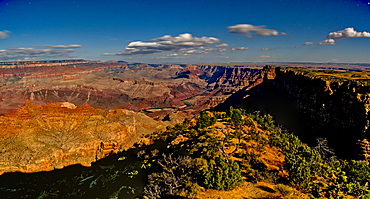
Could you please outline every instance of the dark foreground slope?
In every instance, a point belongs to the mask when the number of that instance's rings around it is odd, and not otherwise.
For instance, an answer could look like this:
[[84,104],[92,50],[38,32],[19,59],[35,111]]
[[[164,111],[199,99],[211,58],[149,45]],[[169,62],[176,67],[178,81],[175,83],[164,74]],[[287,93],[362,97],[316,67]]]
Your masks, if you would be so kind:
[[137,144],[136,148],[116,155],[112,155],[105,159],[94,163],[91,168],[83,168],[78,165],[47,173],[22,174],[18,173],[6,174],[1,177],[0,195],[4,198],[151,198],[223,198],[227,199],[258,198],[307,198],[312,197],[319,198],[350,198],[369,197],[367,183],[370,179],[370,168],[368,162],[351,160],[337,160],[331,153],[324,141],[316,147],[312,148],[303,143],[295,136],[275,126],[270,116],[247,114],[242,110],[231,109],[226,112],[204,112],[197,116],[163,132],[159,132],[147,137]]
[[[204,112],[200,115],[163,133],[154,134],[151,138],[155,140],[164,140],[169,144],[160,156],[148,158],[153,161],[153,167],[148,177],[149,182],[144,189],[144,194],[149,198],[156,198],[180,196],[188,198],[220,198],[216,193],[222,194],[222,198],[306,198],[310,196],[314,198],[344,198],[369,197],[367,183],[370,179],[370,168],[367,161],[339,160],[334,157],[323,139],[316,147],[312,148],[303,143],[295,136],[275,126],[270,116],[250,114],[245,115],[243,110],[230,109],[226,112]],[[263,190],[251,189],[249,182],[260,182],[254,185]],[[245,188],[251,192],[244,192]],[[217,192],[213,190],[222,190]]]

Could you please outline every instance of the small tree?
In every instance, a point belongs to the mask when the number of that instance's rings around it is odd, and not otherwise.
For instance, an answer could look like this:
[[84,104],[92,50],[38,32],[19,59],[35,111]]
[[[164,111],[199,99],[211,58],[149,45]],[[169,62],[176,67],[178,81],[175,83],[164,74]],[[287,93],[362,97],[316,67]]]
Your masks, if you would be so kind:
[[219,156],[214,160],[212,160],[208,161],[207,165],[203,168],[202,173],[203,176],[201,184],[208,188],[220,190],[230,190],[234,188],[240,182],[241,176],[241,172],[238,163],[237,163],[232,160],[226,160],[223,156]]
[[210,114],[211,113],[203,111],[205,112],[201,112],[200,116],[197,120],[196,128],[201,129],[212,125],[216,123],[217,120],[216,117],[212,116],[210,116]]
[[228,111],[227,113],[231,120],[231,122],[233,125],[237,125],[242,123],[243,119],[242,117],[243,113],[244,112],[240,109],[235,109],[231,106]]

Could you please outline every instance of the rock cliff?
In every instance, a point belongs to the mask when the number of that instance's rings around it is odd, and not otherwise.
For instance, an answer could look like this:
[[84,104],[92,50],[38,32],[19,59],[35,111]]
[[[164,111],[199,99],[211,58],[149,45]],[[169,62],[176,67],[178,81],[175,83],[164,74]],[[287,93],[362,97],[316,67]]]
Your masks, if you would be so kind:
[[155,121],[141,113],[136,113],[131,111],[120,109],[106,111],[94,108],[88,105],[78,107],[70,103],[56,103],[48,105],[36,105],[30,102],[26,102],[24,106],[17,110],[6,114],[0,117],[0,144],[1,148],[0,159],[0,174],[7,172],[28,172],[49,171],[54,169],[76,164],[80,164],[84,166],[90,166],[92,162],[103,158],[112,153],[117,153],[130,147],[139,140],[140,136],[147,134],[165,127],[166,124]]
[[354,155],[359,155],[360,146],[357,144],[358,140],[366,139],[370,139],[370,86],[370,80],[367,73],[355,72],[345,72],[288,68],[286,69],[277,69],[276,73],[276,77],[273,84],[276,88],[286,91],[289,95],[297,101],[304,115],[304,120],[306,131],[310,135],[302,135],[310,138],[326,137],[338,153],[344,157],[348,158]]

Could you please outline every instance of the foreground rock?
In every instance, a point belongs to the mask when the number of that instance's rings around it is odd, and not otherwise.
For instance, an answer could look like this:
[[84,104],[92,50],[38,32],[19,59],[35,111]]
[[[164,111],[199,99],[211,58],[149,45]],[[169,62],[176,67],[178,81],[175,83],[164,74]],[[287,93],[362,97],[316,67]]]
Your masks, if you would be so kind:
[[48,105],[36,105],[27,101],[25,106],[17,110],[4,115],[0,117],[0,144],[1,148],[0,157],[0,174],[7,172],[28,172],[49,171],[57,168],[62,168],[69,165],[80,164],[84,166],[90,166],[92,162],[103,158],[112,153],[117,153],[129,148],[134,142],[138,141],[141,136],[163,128],[166,124],[155,121],[141,113],[136,113],[131,111],[119,109],[107,111],[96,109],[88,105],[77,107],[70,103],[55,103]]

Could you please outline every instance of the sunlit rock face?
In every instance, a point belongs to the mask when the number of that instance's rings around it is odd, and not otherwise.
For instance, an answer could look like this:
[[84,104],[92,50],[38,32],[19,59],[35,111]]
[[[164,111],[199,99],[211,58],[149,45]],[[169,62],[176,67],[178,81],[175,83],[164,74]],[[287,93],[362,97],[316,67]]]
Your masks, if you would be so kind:
[[76,164],[80,164],[84,166],[90,166],[92,162],[103,158],[112,153],[117,153],[126,149],[133,145],[141,136],[163,128],[165,124],[155,121],[141,113],[136,113],[131,111],[119,109],[107,111],[94,108],[89,105],[80,106],[78,107],[70,103],[55,103],[48,105],[36,105],[30,102],[26,102],[24,106],[17,110],[6,114],[0,117],[0,144],[1,148],[0,159],[0,173],[9,172],[28,172],[49,171],[54,169]]

